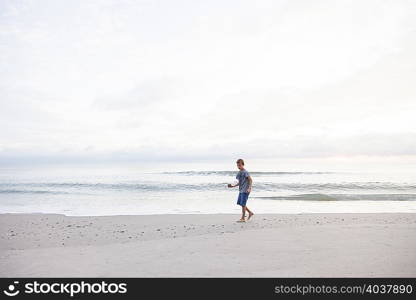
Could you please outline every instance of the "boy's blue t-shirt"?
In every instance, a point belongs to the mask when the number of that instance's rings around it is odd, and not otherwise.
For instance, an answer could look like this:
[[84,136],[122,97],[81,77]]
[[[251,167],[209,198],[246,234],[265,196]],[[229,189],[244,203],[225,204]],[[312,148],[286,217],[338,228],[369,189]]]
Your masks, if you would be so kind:
[[242,193],[242,192],[246,193],[248,188],[249,188],[249,182],[248,178],[250,175],[248,171],[244,169],[245,170],[241,170],[237,173],[236,178],[238,180],[239,184],[239,192]]

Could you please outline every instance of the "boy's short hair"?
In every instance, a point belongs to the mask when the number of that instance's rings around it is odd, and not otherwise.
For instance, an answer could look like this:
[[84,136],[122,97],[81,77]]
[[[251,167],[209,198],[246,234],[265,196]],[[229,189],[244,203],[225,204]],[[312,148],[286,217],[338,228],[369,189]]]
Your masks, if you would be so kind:
[[244,160],[242,159],[238,159],[236,162],[237,164],[240,163],[243,165],[244,165]]

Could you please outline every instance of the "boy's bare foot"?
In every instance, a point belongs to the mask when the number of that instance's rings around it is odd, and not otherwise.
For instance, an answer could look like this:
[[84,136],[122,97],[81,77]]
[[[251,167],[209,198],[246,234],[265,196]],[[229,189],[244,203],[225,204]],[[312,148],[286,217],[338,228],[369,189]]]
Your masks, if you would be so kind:
[[248,219],[246,220],[250,220],[250,218],[255,214],[253,213],[249,213]]
[[246,219],[242,218],[241,219],[236,222],[245,222],[245,220]]

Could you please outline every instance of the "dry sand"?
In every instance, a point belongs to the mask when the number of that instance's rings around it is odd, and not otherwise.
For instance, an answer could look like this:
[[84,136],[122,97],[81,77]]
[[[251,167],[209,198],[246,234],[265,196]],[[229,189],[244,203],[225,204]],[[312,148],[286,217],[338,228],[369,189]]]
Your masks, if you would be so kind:
[[253,220],[244,224],[236,223],[237,215],[169,215],[135,216],[71,217],[62,215],[46,214],[0,214],[0,276],[5,277],[201,277],[407,277],[416,277],[416,214],[406,213],[387,214],[339,214],[255,215]]

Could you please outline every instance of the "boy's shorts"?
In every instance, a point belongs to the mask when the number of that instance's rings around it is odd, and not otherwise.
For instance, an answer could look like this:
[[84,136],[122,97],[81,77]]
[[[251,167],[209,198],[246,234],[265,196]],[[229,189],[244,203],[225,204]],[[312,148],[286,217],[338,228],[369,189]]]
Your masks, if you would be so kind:
[[240,192],[238,197],[237,204],[241,206],[246,206],[246,203],[248,199],[249,193],[244,192]]

